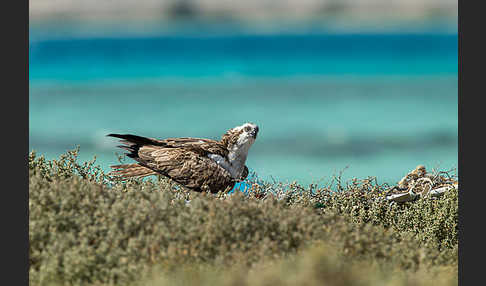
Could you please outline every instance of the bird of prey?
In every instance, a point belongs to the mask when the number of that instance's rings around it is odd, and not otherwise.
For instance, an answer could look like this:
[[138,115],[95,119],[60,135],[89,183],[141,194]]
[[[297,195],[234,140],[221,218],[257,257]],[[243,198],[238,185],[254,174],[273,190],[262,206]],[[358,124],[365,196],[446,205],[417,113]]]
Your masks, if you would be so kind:
[[124,145],[116,146],[128,151],[127,156],[137,161],[137,163],[131,164],[114,165],[111,174],[123,179],[161,174],[190,189],[199,192],[207,192],[216,193],[220,191],[227,192],[231,190],[236,183],[245,179],[248,175],[248,169],[245,164],[249,149],[255,141],[259,130],[258,126],[252,123],[247,123],[228,130],[219,141],[209,139],[182,137],[184,138],[169,138],[161,140],[128,134],[110,134],[106,136],[119,138]]

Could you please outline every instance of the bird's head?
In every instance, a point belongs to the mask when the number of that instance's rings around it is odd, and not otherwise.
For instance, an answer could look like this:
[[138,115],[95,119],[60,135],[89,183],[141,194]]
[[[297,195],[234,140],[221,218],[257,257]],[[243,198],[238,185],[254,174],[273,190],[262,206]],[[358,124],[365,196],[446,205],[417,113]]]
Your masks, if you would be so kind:
[[248,152],[248,150],[254,142],[257,137],[258,132],[259,128],[256,124],[250,123],[245,123],[245,124],[233,128],[227,131],[222,137],[221,142],[226,146],[228,150],[240,150]]

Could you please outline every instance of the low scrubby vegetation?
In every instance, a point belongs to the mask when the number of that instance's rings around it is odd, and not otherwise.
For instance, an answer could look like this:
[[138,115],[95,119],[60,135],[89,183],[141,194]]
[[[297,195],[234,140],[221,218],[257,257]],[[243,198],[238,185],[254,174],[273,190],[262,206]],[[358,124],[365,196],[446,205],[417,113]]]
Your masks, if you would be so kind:
[[57,160],[47,160],[31,151],[29,155],[29,249],[30,257],[29,276],[31,285],[380,285],[429,285],[433,282],[442,285],[456,285],[458,256],[458,192],[455,188],[438,199],[422,199],[401,204],[387,202],[383,197],[389,186],[378,184],[374,177],[342,183],[338,176],[326,187],[309,186],[304,187],[296,183],[264,182],[251,175],[245,193],[237,191],[233,194],[208,194],[191,192],[166,179],[114,181],[92,162],[77,163],[77,149],[66,153]]

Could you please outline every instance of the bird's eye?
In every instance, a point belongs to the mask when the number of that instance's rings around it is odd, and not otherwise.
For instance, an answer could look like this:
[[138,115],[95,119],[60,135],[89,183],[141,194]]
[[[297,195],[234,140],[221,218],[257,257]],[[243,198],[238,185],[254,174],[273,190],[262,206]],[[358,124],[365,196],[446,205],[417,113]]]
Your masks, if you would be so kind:
[[243,129],[247,132],[249,132],[251,129],[251,127],[249,126],[247,126]]

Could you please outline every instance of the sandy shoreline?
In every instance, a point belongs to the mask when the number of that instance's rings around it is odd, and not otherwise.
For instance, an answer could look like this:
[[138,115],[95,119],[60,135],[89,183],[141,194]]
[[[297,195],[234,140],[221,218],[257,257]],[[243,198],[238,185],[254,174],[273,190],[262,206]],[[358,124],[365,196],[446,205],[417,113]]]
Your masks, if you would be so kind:
[[292,20],[297,21],[301,20],[334,18],[357,21],[375,20],[420,20],[438,18],[457,18],[457,1],[449,0],[429,0],[425,1],[407,0],[392,1],[380,0],[342,0],[338,1],[330,0],[300,0],[280,1],[274,0],[222,1],[218,0],[166,1],[144,0],[140,1],[122,0],[116,1],[116,5],[112,2],[89,0],[82,1],[66,0],[61,2],[54,0],[29,0],[29,18],[34,23],[48,21],[55,19],[86,21],[113,21],[117,20],[140,21],[158,21],[180,19],[198,19],[202,20],[227,19],[245,21]]

